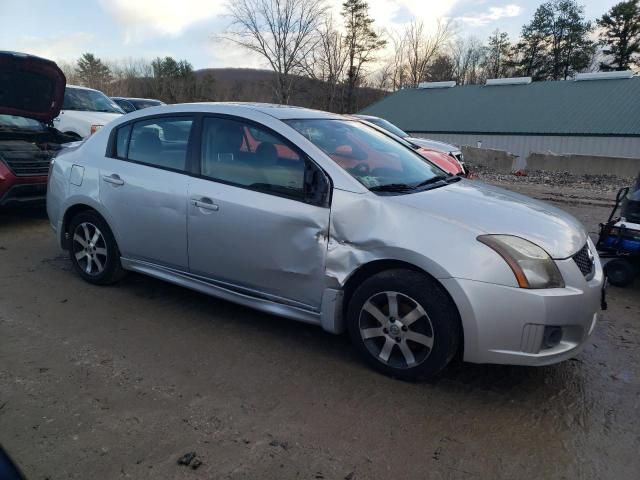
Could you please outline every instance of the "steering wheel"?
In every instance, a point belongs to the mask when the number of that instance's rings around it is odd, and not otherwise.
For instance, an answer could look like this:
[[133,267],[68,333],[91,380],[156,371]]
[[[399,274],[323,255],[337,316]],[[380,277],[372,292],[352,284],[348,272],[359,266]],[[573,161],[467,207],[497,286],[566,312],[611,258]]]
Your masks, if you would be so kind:
[[350,169],[350,171],[359,176],[367,176],[370,172],[370,167],[365,163],[359,163],[354,167]]

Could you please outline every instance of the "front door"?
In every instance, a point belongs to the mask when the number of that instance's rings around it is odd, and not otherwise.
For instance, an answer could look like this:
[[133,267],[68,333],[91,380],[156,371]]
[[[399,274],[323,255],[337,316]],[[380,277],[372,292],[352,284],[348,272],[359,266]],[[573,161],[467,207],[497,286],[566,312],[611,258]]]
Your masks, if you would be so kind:
[[189,189],[188,242],[190,272],[222,283],[240,292],[294,303],[307,308],[319,309],[323,291],[329,220],[329,210],[325,197],[309,196],[310,178],[329,184],[324,174],[301,153],[277,135],[263,127],[226,118],[208,117],[203,119],[200,158],[201,177],[193,179]]

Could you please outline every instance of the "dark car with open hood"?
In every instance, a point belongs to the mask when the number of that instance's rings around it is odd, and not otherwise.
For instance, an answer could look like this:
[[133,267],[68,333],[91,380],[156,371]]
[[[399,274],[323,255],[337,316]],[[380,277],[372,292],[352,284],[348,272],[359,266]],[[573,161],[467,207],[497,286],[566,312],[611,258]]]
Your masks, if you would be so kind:
[[52,121],[59,113],[63,103],[66,79],[63,73],[55,63],[46,59],[21,53],[0,51],[0,207],[45,203],[48,173],[51,161],[64,144],[75,140],[53,128]]

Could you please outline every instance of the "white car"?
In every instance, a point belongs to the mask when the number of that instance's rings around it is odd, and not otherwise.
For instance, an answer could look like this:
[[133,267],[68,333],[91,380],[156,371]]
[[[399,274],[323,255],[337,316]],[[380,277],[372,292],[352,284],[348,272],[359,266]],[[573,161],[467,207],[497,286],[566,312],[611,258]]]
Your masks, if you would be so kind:
[[87,137],[112,120],[120,117],[124,112],[115,102],[100,91],[84,87],[67,85],[65,90],[63,107],[59,116],[54,119],[54,125],[59,131],[81,139]]

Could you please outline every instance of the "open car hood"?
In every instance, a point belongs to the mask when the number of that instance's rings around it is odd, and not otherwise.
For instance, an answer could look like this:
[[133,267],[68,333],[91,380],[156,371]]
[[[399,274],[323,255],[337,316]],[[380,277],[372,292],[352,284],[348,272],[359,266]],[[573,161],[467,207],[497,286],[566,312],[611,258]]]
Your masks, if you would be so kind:
[[15,52],[0,51],[0,114],[14,115],[30,118],[44,122],[49,122],[59,114],[63,104],[66,82],[66,78],[55,62],[46,59],[26,54]]

